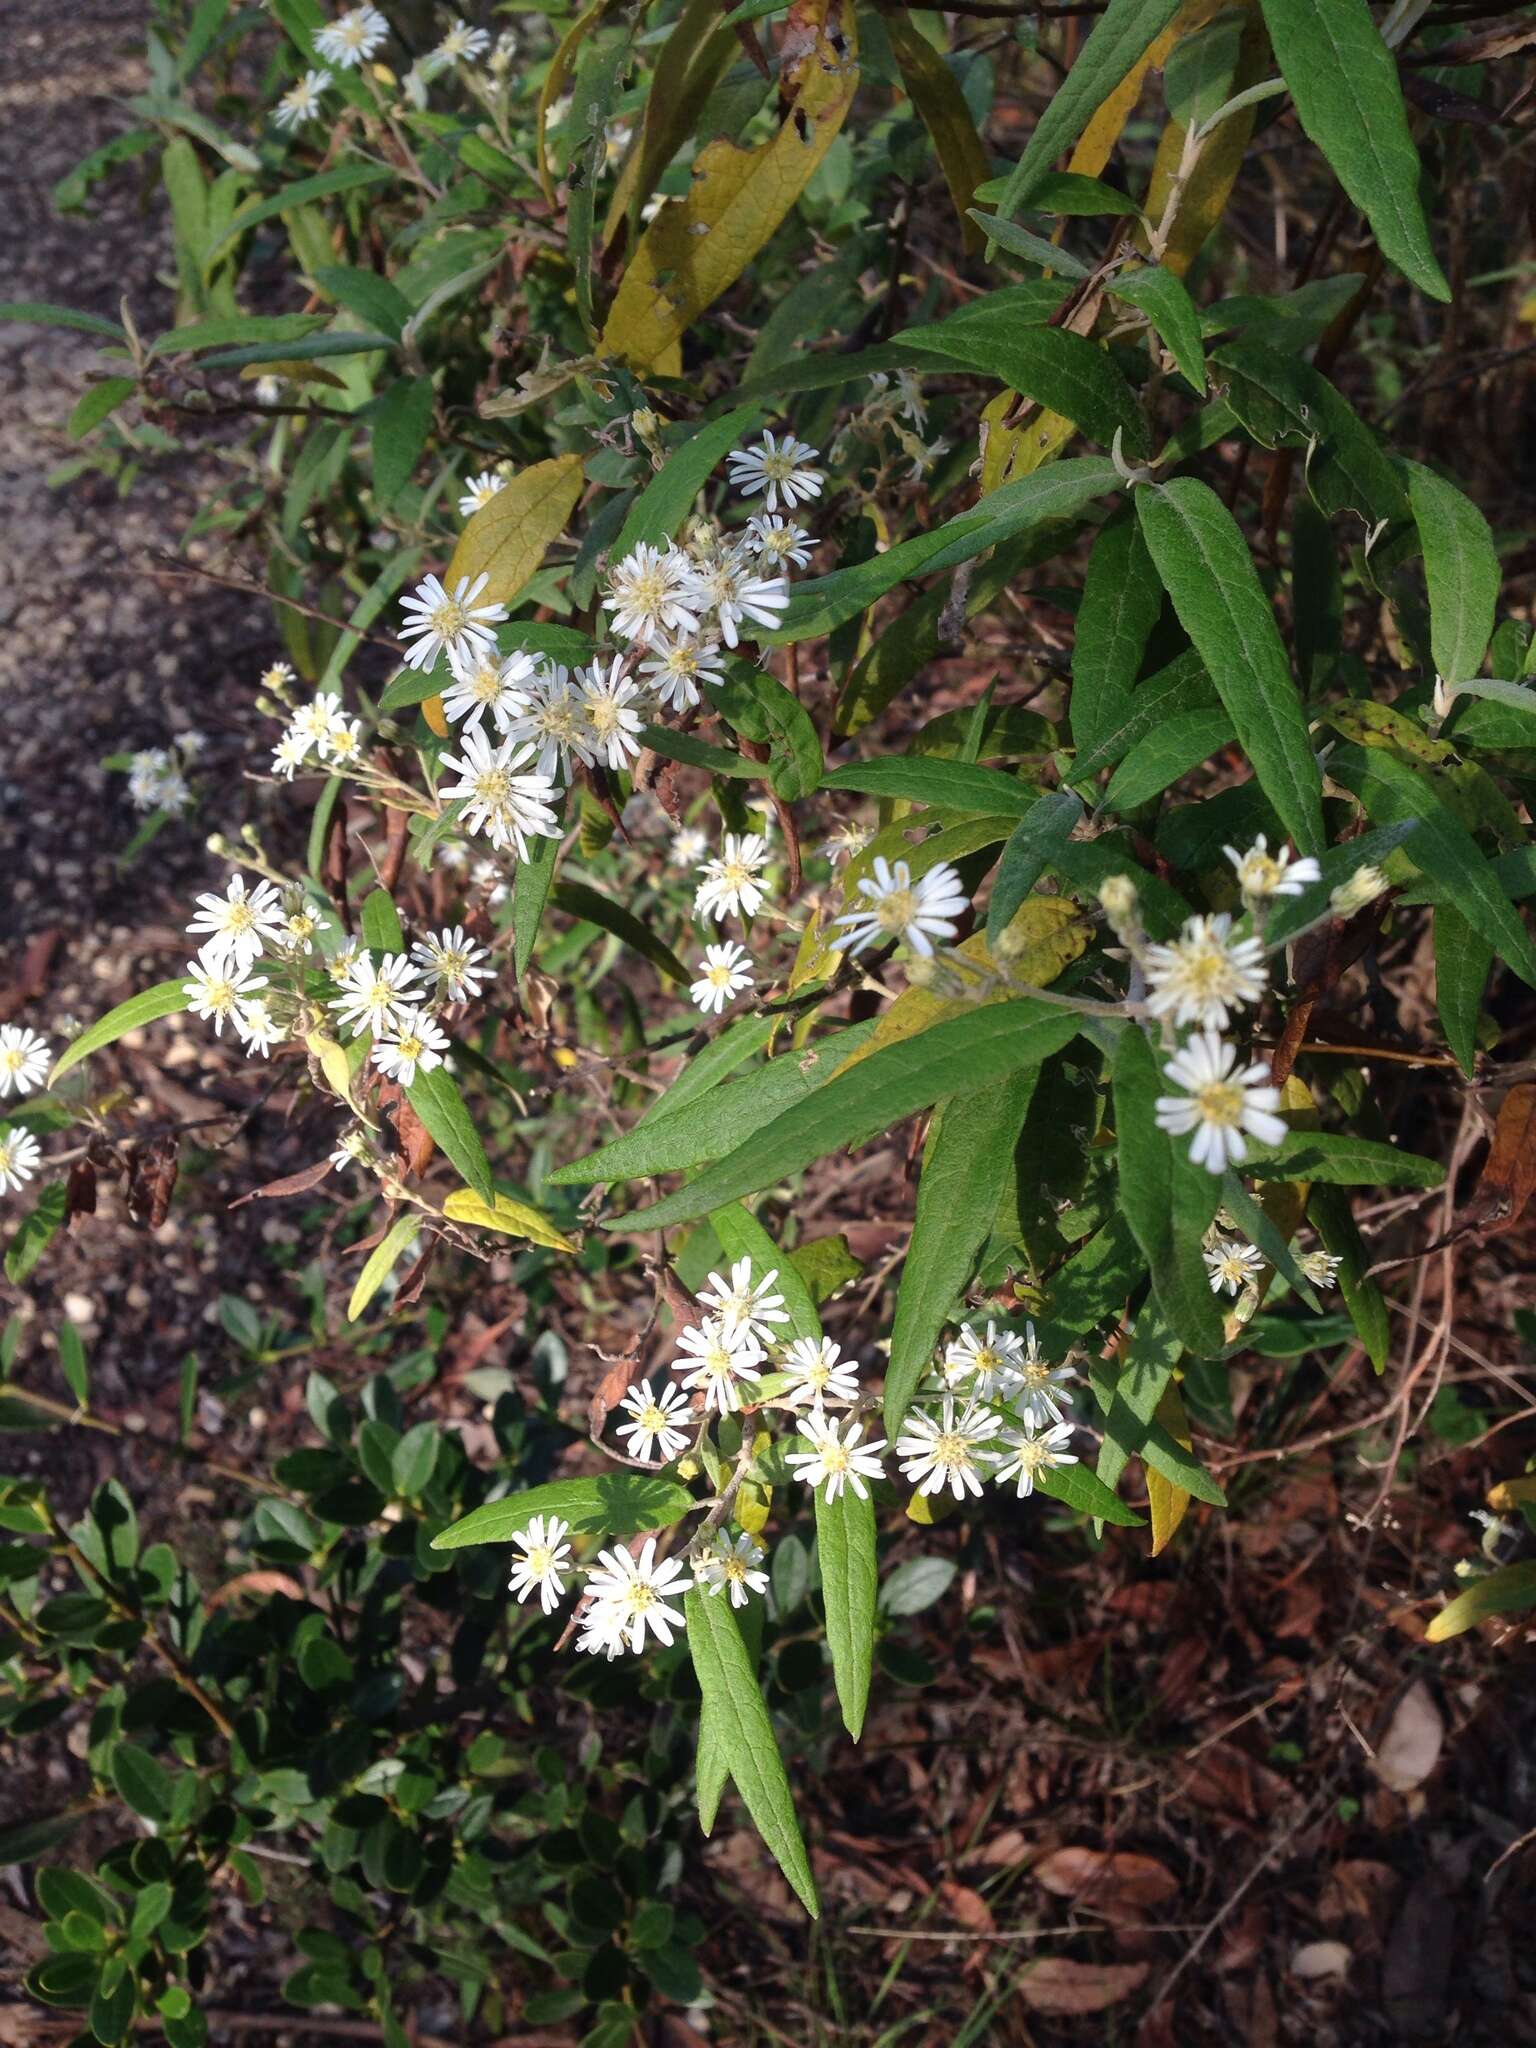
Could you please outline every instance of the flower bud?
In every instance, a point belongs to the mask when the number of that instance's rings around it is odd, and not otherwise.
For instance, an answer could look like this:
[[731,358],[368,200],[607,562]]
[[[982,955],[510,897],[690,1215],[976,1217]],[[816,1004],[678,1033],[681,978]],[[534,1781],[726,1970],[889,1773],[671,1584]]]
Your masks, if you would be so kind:
[[1361,865],[1346,881],[1334,889],[1330,897],[1330,906],[1337,917],[1346,918],[1353,916],[1386,890],[1390,884],[1378,866],[1367,863]]
[[1117,927],[1133,917],[1137,909],[1138,894],[1135,882],[1127,875],[1122,874],[1108,877],[1098,891],[1100,904],[1111,923]]

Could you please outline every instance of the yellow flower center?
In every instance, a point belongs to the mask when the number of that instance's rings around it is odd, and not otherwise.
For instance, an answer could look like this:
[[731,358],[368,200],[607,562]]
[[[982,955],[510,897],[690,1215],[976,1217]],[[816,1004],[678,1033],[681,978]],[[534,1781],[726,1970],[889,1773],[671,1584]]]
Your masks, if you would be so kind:
[[248,903],[243,899],[237,899],[230,903],[226,913],[225,924],[226,931],[232,934],[239,934],[250,930],[254,924],[254,915]]
[[639,1424],[642,1431],[655,1434],[664,1430],[667,1425],[667,1419],[664,1413],[655,1402],[650,1402],[640,1413]]
[[646,1582],[637,1581],[628,1589],[626,1601],[629,1613],[637,1615],[646,1612],[657,1603],[658,1596],[653,1586]]
[[829,1473],[841,1473],[848,1469],[850,1462],[850,1455],[846,1448],[840,1444],[825,1442],[821,1448],[821,1461],[825,1470]]
[[447,599],[430,614],[430,626],[439,638],[446,642],[455,639],[463,633],[468,622],[468,615],[464,606],[453,599]]
[[206,989],[207,1000],[216,1010],[227,1010],[233,1005],[235,998],[235,991],[232,983],[226,980],[208,982]]
[[1268,855],[1252,853],[1243,862],[1240,877],[1242,887],[1252,895],[1272,894],[1282,878],[1282,870],[1279,863]]
[[728,1581],[739,1583],[746,1582],[747,1567],[744,1560],[733,1552],[721,1558],[720,1563],[723,1575]]
[[715,964],[707,969],[705,977],[713,989],[724,990],[729,987],[733,974],[733,969],[727,964]]
[[761,465],[765,476],[776,483],[782,483],[789,478],[797,466],[793,455],[781,450],[762,456]]
[[483,804],[499,806],[505,803],[510,795],[510,777],[505,769],[496,768],[484,771],[475,779],[474,788],[476,799]]
[[918,907],[917,893],[912,888],[894,890],[877,904],[875,914],[878,924],[888,932],[901,931],[914,922]]
[[1043,1440],[1026,1438],[1019,1442],[1016,1448],[1020,1468],[1033,1472],[1049,1461],[1048,1447]]
[[483,664],[475,671],[470,683],[470,692],[475,701],[483,705],[493,705],[500,696],[502,687],[499,669],[494,664]]
[[9,1073],[16,1074],[21,1070],[24,1056],[20,1050],[13,1048],[7,1048],[0,1052],[0,1068]]
[[1202,1120],[1211,1124],[1234,1128],[1240,1124],[1244,1103],[1243,1089],[1228,1081],[1213,1081],[1202,1086],[1194,1096]]
[[971,1451],[968,1439],[956,1432],[941,1432],[934,1440],[932,1455],[934,1463],[948,1470],[964,1469],[971,1463]]
[[413,1062],[420,1058],[424,1050],[423,1041],[414,1035],[402,1038],[399,1042],[399,1050],[404,1061]]
[[526,1553],[526,1561],[529,1571],[536,1577],[543,1576],[550,1568],[553,1562],[553,1551],[549,1545],[536,1545]]

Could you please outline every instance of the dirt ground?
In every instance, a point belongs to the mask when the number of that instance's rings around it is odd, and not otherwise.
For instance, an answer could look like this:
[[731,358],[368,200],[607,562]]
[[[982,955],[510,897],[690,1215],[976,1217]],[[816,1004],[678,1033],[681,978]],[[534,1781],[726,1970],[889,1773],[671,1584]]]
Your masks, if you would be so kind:
[[[888,1686],[860,1751],[838,1747],[823,1785],[819,1869],[830,1912],[813,1954],[750,1837],[725,1833],[707,1853],[722,1890],[697,1899],[720,1931],[702,1959],[719,1994],[714,2040],[756,2042],[765,2009],[785,2040],[822,2040],[827,1982],[857,2017],[892,1969],[946,2042],[989,1987],[1031,1962],[980,2039],[1275,2044],[1536,2043],[1536,1962],[1528,1937],[1536,1803],[1536,1694],[1530,1648],[1422,1644],[1423,1623],[1477,1535],[1467,1516],[1532,1445],[1529,1419],[1483,1448],[1481,1429],[1530,1400],[1531,1368],[1507,1334],[1531,1248],[1512,1236],[1467,1255],[1456,1273],[1458,1325],[1479,1431],[1434,1435],[1383,1500],[1379,1437],[1326,1438],[1379,1409],[1388,1395],[1357,1356],[1339,1353],[1296,1437],[1316,1447],[1231,1469],[1234,1515],[1197,1514],[1169,1555],[1153,1562],[1125,1542],[1092,1559],[1074,1537],[1042,1548],[1024,1518],[999,1528],[963,1582],[965,1602],[1002,1607],[1001,1641],[954,1642],[934,1624],[935,1683],[920,1692]],[[149,574],[151,555],[175,541],[206,480],[193,460],[144,476],[125,500],[99,476],[51,489],[46,474],[71,451],[63,425],[98,354],[88,336],[0,323],[0,467],[9,568],[0,600],[0,684],[9,744],[1,781],[0,989],[38,976],[23,1019],[45,1030],[94,1014],[182,964],[186,898],[220,872],[197,818],[173,825],[131,869],[117,860],[137,821],[104,755],[202,731],[204,779],[228,785],[262,746],[252,678],[277,651],[266,606],[223,589]],[[113,315],[124,294],[149,327],[167,314],[158,198],[145,205],[131,164],[99,188],[90,216],[56,217],[50,185],[123,121],[110,99],[142,84],[136,0],[7,0],[0,99],[0,267],[8,299],[50,299]],[[107,1189],[97,1218],[46,1261],[30,1291],[28,1355],[44,1367],[62,1316],[87,1338],[102,1410],[127,1419],[170,1404],[182,1356],[217,1351],[214,1296],[282,1287],[268,1254],[285,1225],[226,1199],[294,1162],[286,1130],[258,1116],[198,1164],[197,1196],[148,1238]],[[11,1470],[41,1459],[69,1494],[117,1471],[165,1531],[186,1515],[162,1469],[122,1440],[76,1432],[0,1441]],[[128,1047],[122,1075],[151,1120],[248,1087],[214,1041],[187,1036],[158,1061]],[[263,1975],[260,1930],[244,1933],[219,2001],[271,2012],[289,1958],[274,1953]],[[256,1433],[249,1401],[226,1421],[235,1455]],[[16,1990],[0,1962],[0,2041]],[[1413,1347],[1414,1328],[1399,1315],[1396,1372]],[[1255,1370],[1238,1397],[1258,1405],[1267,1389]],[[60,1755],[42,1767],[67,1781],[74,1763]],[[1514,1391],[1475,1369],[1490,1356]]]

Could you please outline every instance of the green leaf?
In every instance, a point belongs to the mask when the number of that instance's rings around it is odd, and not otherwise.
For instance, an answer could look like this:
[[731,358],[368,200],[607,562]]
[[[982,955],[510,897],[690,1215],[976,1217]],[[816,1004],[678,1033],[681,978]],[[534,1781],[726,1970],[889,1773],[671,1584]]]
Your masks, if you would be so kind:
[[1155,1102],[1164,1090],[1156,1056],[1146,1034],[1134,1026],[1121,1032],[1114,1059],[1114,1108],[1119,1157],[1119,1186],[1122,1209],[1149,1263],[1159,1307],[1171,1330],[1196,1356],[1214,1356],[1222,1346],[1221,1316],[1212,1296],[1201,1252],[1202,1235],[1215,1210],[1220,1185],[1216,1177],[1188,1161],[1186,1143],[1173,1141],[1156,1123]]
[[819,1917],[819,1901],[771,1721],[737,1621],[728,1602],[695,1587],[685,1595],[688,1643],[712,1737],[758,1831],[808,1913]]
[[1116,1526],[1141,1527],[1146,1519],[1128,1507],[1082,1463],[1072,1465],[1041,1466],[1034,1475],[1035,1489],[1075,1510]]
[[734,779],[765,780],[769,771],[766,764],[752,761],[727,749],[715,746],[692,734],[668,727],[648,725],[642,728],[639,737],[643,745],[664,758],[703,769],[708,773]]
[[[1140,218],[1140,209],[1135,200],[1100,179],[1076,173],[1046,172],[1033,182],[1029,204],[1032,210],[1046,214],[1073,217],[1092,217],[1099,216]],[[974,197],[978,202],[992,204],[1000,199],[1008,183],[1006,177],[996,177],[977,187]]]
[[697,1504],[687,1488],[677,1481],[638,1472],[616,1471],[545,1484],[479,1507],[432,1538],[433,1549],[450,1550],[485,1544],[505,1545],[536,1516],[557,1516],[569,1523],[574,1533],[623,1537],[672,1525]]
[[1026,261],[1045,266],[1061,276],[1082,280],[1092,275],[1091,268],[1067,250],[1003,217],[973,207],[968,210],[969,218],[985,231],[991,243]]
[[825,1619],[836,1689],[844,1725],[854,1741],[860,1740],[871,1681],[876,1622],[878,1575],[875,1513],[872,1499],[861,1498],[845,1487],[835,1501],[827,1501],[824,1488],[815,1491],[815,1517]]
[[373,271],[346,265],[320,266],[314,273],[314,282],[322,292],[360,320],[370,329],[398,339],[412,312],[411,304],[392,282]]
[[836,768],[823,777],[821,787],[902,799],[964,813],[1026,817],[1040,802],[1040,791],[1010,775],[968,763],[923,757],[889,756]]
[[494,1205],[496,1190],[483,1145],[455,1080],[440,1066],[428,1072],[419,1071],[405,1093],[422,1124],[467,1185],[488,1203]]
[[[417,572],[424,549],[419,547],[403,547],[389,556],[379,574],[350,612],[346,630],[338,636],[321,677],[318,690],[327,690],[338,683],[353,655],[361,644],[366,629],[373,624],[400,587]],[[416,672],[406,671],[413,678]]]
[[269,342],[290,343],[305,339],[327,326],[327,316],[321,313],[269,316],[239,315],[182,324],[158,336],[149,348],[150,356],[187,354],[244,343]]
[[630,56],[635,24],[634,16],[609,16],[619,32],[586,37],[578,52],[569,109],[562,127],[562,137],[574,138],[569,145],[566,206],[567,248],[574,275],[577,310],[589,335],[596,335],[593,296],[593,235],[595,200],[605,161],[608,125]]
[[386,955],[402,953],[405,949],[405,940],[397,909],[390,894],[382,888],[374,888],[362,906],[361,920],[364,943],[371,951]]
[[131,1031],[152,1022],[187,1009],[189,1001],[183,980],[179,978],[153,986],[128,999],[91,1026],[70,1044],[55,1064],[49,1079],[49,1088],[54,1087],[63,1076],[87,1057]]
[[88,1809],[83,1806],[79,1812],[68,1812],[22,1820],[0,1828],[0,1868],[29,1863],[58,1846],[71,1835]]
[[1305,452],[1304,474],[1312,500],[1328,517],[1350,511],[1370,525],[1408,517],[1408,500],[1397,468],[1375,435],[1328,379],[1293,351],[1248,338],[1223,345],[1212,358],[1230,406],[1256,441],[1268,448],[1290,447]]
[[1420,164],[1409,129],[1393,53],[1388,50],[1366,0],[1260,0],[1277,61],[1305,132],[1323,153],[1352,201],[1367,215],[1384,255],[1431,297],[1448,302],[1452,295],[1433,252],[1419,197]]
[[[1085,742],[1071,771],[1073,783],[1081,785],[1124,757],[1139,741],[1177,714],[1215,707],[1219,698],[1197,650],[1187,648],[1165,667],[1130,690],[1111,699],[1093,725],[1094,739],[1090,748]],[[1084,625],[1079,615],[1078,636],[1080,644]]]
[[1425,1633],[1426,1641],[1440,1642],[1464,1632],[1478,1622],[1498,1614],[1521,1611],[1536,1605],[1536,1560],[1525,1560],[1498,1568],[1475,1580],[1429,1621]]
[[1110,446],[1119,432],[1128,453],[1140,454],[1147,448],[1147,422],[1129,386],[1106,349],[1063,327],[1022,326],[1011,309],[981,300],[954,318],[903,331],[895,345],[921,362],[931,357],[1002,381],[1025,396],[1075,422],[1096,441]]
[[1383,1372],[1391,1350],[1390,1325],[1385,1298],[1378,1283],[1367,1276],[1371,1258],[1354,1221],[1348,1198],[1325,1183],[1313,1184],[1308,1197],[1308,1217],[1318,1232],[1325,1249],[1340,1259],[1336,1280],[1357,1333],[1377,1373]]
[[1379,864],[1406,842],[1410,860],[1414,855],[1413,837],[1417,821],[1407,817],[1397,823],[1374,830],[1326,849],[1320,860],[1320,880],[1304,888],[1299,895],[1273,901],[1264,936],[1271,947],[1279,945],[1328,913],[1332,891],[1350,878],[1362,864]]
[[782,644],[824,635],[859,614],[899,582],[925,569],[935,572],[953,568],[1029,528],[1075,517],[1098,495],[1118,489],[1120,480],[1111,460],[1095,457],[1066,458],[984,496],[977,505],[933,530],[900,543],[866,561],[798,585],[780,627],[759,637],[767,644]]
[[1107,282],[1110,294],[1144,314],[1163,341],[1178,368],[1198,396],[1206,390],[1206,370],[1199,314],[1183,282],[1171,271],[1157,264],[1119,272]]
[[170,1772],[145,1750],[121,1739],[112,1745],[109,1767],[112,1780],[122,1798],[135,1813],[162,1827],[171,1817],[175,1783]]
[[222,248],[250,228],[315,200],[328,197],[340,192],[360,190],[394,181],[398,173],[386,166],[361,163],[352,163],[293,182],[264,200],[253,202],[237,210],[204,255],[205,264],[210,264]]
[[54,327],[62,327],[100,335],[119,343],[127,341],[124,332],[119,324],[88,312],[45,302],[0,302],[0,323],[5,321]]
[[1232,95],[1246,22],[1240,9],[1230,9],[1178,38],[1164,68],[1164,100],[1171,118],[1184,128],[1202,126],[1223,108]]
[[123,2040],[131,2031],[137,1999],[136,1980],[123,1956],[110,1956],[104,1960],[89,2006],[88,2025],[95,2040],[108,2048]]
[[1057,790],[1043,795],[1013,831],[1005,847],[994,881],[986,921],[986,945],[995,953],[999,940],[1043,873],[1069,841],[1084,812],[1080,800],[1069,791]]
[[733,1262],[747,1257],[752,1261],[755,1281],[776,1274],[775,1285],[784,1298],[784,1308],[789,1317],[788,1334],[791,1339],[820,1339],[822,1329],[815,1303],[802,1277],[755,1216],[740,1203],[732,1203],[715,1212],[709,1220],[726,1259]]
[[666,977],[674,982],[685,983],[691,979],[690,972],[649,926],[628,910],[586,883],[562,882],[552,887],[552,899],[556,907],[572,917],[594,924],[607,931],[647,959]]
[[536,836],[530,844],[530,858],[517,866],[513,898],[514,970],[519,982],[527,970],[553,884],[562,840],[553,836]]
[[1276,1147],[1253,1146],[1244,1167],[1258,1177],[1306,1180],[1334,1185],[1371,1185],[1431,1188],[1442,1185],[1446,1172],[1441,1161],[1406,1151],[1392,1145],[1362,1138],[1349,1133],[1328,1133],[1294,1130]]
[[57,1332],[60,1370],[77,1404],[82,1410],[89,1405],[89,1371],[83,1343],[73,1323],[65,1321]]
[[104,420],[137,389],[137,379],[130,377],[109,377],[91,386],[82,396],[72,411],[67,427],[69,438],[81,440]]
[[996,204],[999,214],[1011,218],[1034,201],[1035,194],[1056,161],[1076,141],[1100,107],[1145,54],[1177,11],[1179,0],[1112,0],[1082,46],[1064,81],[1055,90],[1033,130],[1023,156],[1009,176]]
[[929,1365],[942,1330],[951,1317],[993,1223],[996,1206],[1014,1171],[1014,1151],[1038,1081],[1038,1065],[1006,1075],[996,1082],[942,1103],[932,1122],[919,1181],[914,1225],[899,1283],[885,1384],[884,1421],[887,1437],[894,1442],[917,1383]]
[[1105,790],[1098,808],[1102,812],[1128,813],[1157,795],[1234,739],[1233,719],[1226,709],[1220,707],[1174,713],[1148,732],[1122,759]]
[[1229,1168],[1223,1179],[1222,1205],[1241,1235],[1257,1248],[1296,1294],[1318,1315],[1324,1312],[1314,1289],[1299,1265],[1285,1235],[1260,1204],[1249,1195],[1237,1173]]
[[687,1170],[703,1161],[717,1159],[777,1117],[786,1106],[802,1100],[824,1085],[839,1065],[874,1034],[876,1019],[835,1031],[803,1051],[785,1053],[739,1081],[663,1115],[661,1103],[629,1134],[555,1171],[548,1178],[552,1185],[620,1180]]
[[1477,1023],[1484,991],[1495,957],[1493,950],[1450,903],[1440,903],[1435,907],[1433,932],[1437,1010],[1446,1039],[1463,1071],[1471,1078],[1475,1067]]
[[667,456],[666,462],[632,504],[609,558],[616,564],[641,543],[661,544],[679,531],[699,492],[728,453],[755,434],[764,422],[765,407],[757,405],[741,407],[699,428]]
[[391,1454],[393,1490],[399,1499],[408,1500],[419,1497],[430,1482],[444,1442],[443,1433],[435,1422],[427,1421],[415,1425],[402,1436]]
[[371,409],[370,417],[375,500],[380,510],[388,509],[408,483],[427,443],[434,417],[434,388],[429,376],[396,380]]
[[1413,862],[1453,899],[1460,914],[1528,985],[1536,988],[1536,954],[1525,925],[1506,897],[1490,865],[1463,824],[1437,794],[1431,780],[1384,748],[1365,748],[1345,742],[1329,758],[1330,777],[1355,793],[1376,825],[1416,820],[1412,845]]
[[5,1254],[4,1271],[6,1279],[14,1286],[20,1286],[28,1279],[62,1226],[68,1203],[68,1183],[64,1179],[48,1183],[43,1189],[32,1209],[18,1224]]
[[926,1611],[944,1597],[957,1575],[958,1567],[952,1559],[936,1556],[910,1558],[897,1567],[880,1588],[879,1605],[881,1611],[892,1616],[907,1617]]
[[1431,646],[1437,674],[1449,685],[1476,676],[1493,631],[1500,584],[1500,566],[1489,525],[1481,512],[1457,487],[1419,463],[1409,463],[1409,499],[1422,546],[1430,609]]
[[1319,855],[1325,842],[1321,811],[1321,778],[1304,713],[1270,606],[1237,523],[1213,491],[1197,479],[1180,477],[1163,486],[1137,487],[1136,506],[1150,552],[1180,621],[1201,656],[1253,765],[1259,784],[1301,852]]
[[662,1095],[655,1097],[640,1120],[642,1124],[653,1123],[675,1114],[724,1081],[748,1059],[767,1045],[779,1021],[774,1017],[748,1013],[739,1017],[687,1059],[677,1078]]
[[356,1322],[369,1305],[400,1256],[414,1243],[421,1226],[421,1218],[413,1212],[396,1219],[382,1240],[371,1252],[354,1286],[347,1308],[347,1321]]
[[1031,999],[994,1004],[942,1022],[911,1037],[885,1046],[781,1114],[700,1177],[664,1200],[605,1223],[608,1229],[661,1228],[705,1214],[733,1199],[784,1179],[833,1150],[852,1149],[944,1096],[969,1092],[1006,1073],[1042,1062],[1076,1036],[1079,1023],[1072,1013]]
[[812,720],[802,704],[783,684],[763,670],[753,667],[729,677],[710,693],[718,711],[740,735],[770,747],[770,780],[775,792],[790,803],[812,793],[819,786],[825,765],[821,744]]
[[290,343],[264,343],[222,351],[208,357],[202,365],[203,369],[240,368],[271,363],[298,362],[374,353],[392,349],[395,345],[387,336],[365,331],[331,331]]

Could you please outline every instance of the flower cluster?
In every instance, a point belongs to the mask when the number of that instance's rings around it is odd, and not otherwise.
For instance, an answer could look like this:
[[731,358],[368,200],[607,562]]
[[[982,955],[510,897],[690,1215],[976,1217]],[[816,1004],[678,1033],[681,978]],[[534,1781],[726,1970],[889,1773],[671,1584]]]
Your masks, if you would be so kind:
[[139,750],[127,758],[127,793],[135,808],[142,812],[180,814],[192,806],[194,793],[185,771],[204,749],[205,741],[201,733],[190,730],[176,736],[170,747]]

